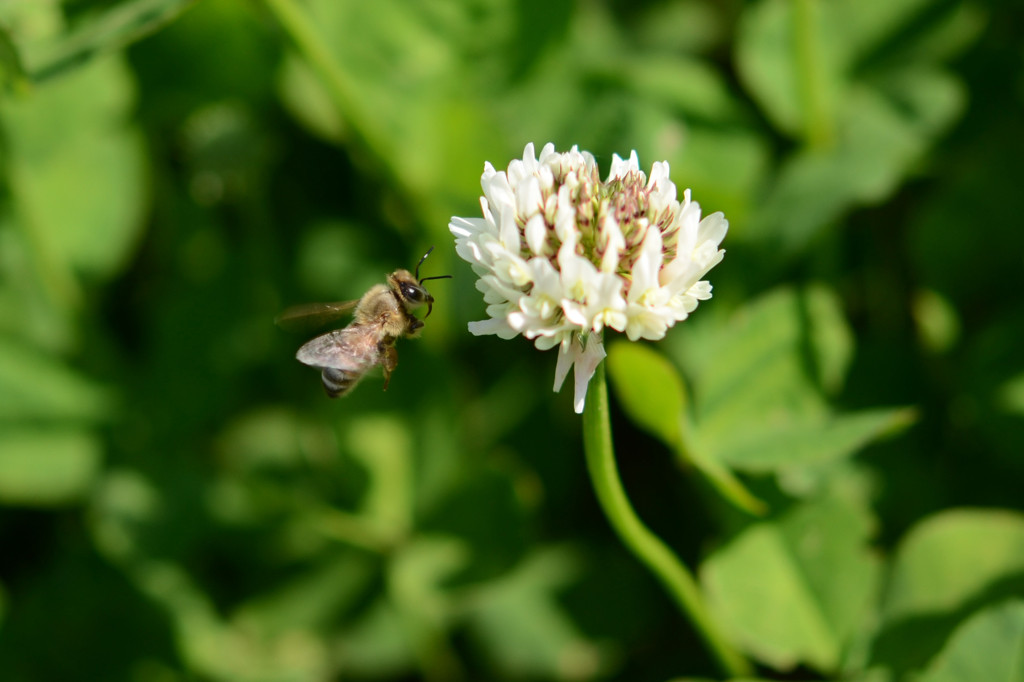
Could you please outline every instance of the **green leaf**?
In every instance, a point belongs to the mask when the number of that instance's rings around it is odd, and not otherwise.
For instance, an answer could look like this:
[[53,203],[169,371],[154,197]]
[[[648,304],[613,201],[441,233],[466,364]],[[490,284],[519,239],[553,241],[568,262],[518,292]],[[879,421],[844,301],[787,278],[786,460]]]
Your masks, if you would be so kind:
[[338,671],[340,678],[361,679],[395,678],[408,674],[416,665],[415,652],[401,615],[389,599],[381,597],[372,603],[356,622],[347,627],[340,635],[335,635],[336,641],[334,654],[339,658]]
[[[426,506],[419,505],[417,515],[419,532],[442,534],[463,541],[474,558],[451,582],[461,584],[474,583],[503,574],[512,568],[529,549],[531,537],[524,529],[525,516],[530,505],[524,497],[523,481],[520,473],[505,467],[490,465],[478,466],[465,462],[461,466],[463,478],[451,479],[446,490]],[[420,472],[440,457],[445,457],[444,451],[440,448],[432,450],[418,468]],[[418,481],[417,491],[424,502],[424,479]],[[496,536],[494,528],[504,528],[503,532]]]
[[109,414],[113,401],[109,392],[67,366],[59,359],[0,336],[0,418],[9,420],[31,418],[48,421],[71,419],[80,420],[97,420]]
[[453,577],[467,566],[472,556],[469,546],[460,539],[447,536],[421,534],[405,545],[394,555],[388,566],[388,602],[393,605],[400,618],[400,630],[413,649],[421,654],[420,667],[427,671],[426,676],[441,679],[451,678],[456,669],[453,652],[448,650],[447,629],[455,611],[452,590],[446,588]]
[[835,143],[825,147],[801,149],[784,161],[775,184],[750,229],[749,234],[793,252],[803,249],[816,234],[853,205],[880,203],[892,194],[939,134],[949,126],[963,108],[964,96],[957,82],[935,70],[909,69],[902,72],[887,74],[888,83],[879,79],[879,89],[860,86],[852,87],[835,124]]
[[[888,42],[893,54],[886,63],[936,62],[945,61],[958,57],[976,41],[989,23],[988,8],[982,5],[970,3],[955,3],[943,7],[943,12],[935,12],[930,8],[924,8],[928,14],[925,22],[919,17],[914,19],[917,30],[913,42],[907,42],[898,34],[889,37]],[[889,4],[882,0],[875,0],[864,4],[872,14],[877,7]]]
[[904,408],[884,408],[848,414],[833,414],[822,395],[841,389],[852,352],[852,339],[835,295],[823,287],[814,286],[798,291],[782,288],[748,304],[724,325],[697,327],[682,349],[685,368],[694,377],[696,404],[694,438],[688,447],[728,466],[754,472],[766,472],[830,461],[849,456],[873,440],[909,425],[915,413]]
[[1007,379],[998,389],[995,402],[1002,409],[1010,413],[1018,415],[1024,415],[1024,373],[1020,373]]
[[872,644],[873,664],[885,666],[897,675],[920,669],[945,646],[952,633],[966,617],[984,607],[1021,593],[1024,588],[1024,515],[1011,511],[959,509],[944,512],[928,518],[911,530],[898,548],[884,600],[881,627]]
[[912,302],[912,310],[918,337],[922,346],[932,352],[937,354],[947,352],[957,343],[962,333],[962,326],[959,314],[952,302],[938,292],[930,289],[924,289],[915,293]]
[[566,587],[578,572],[577,561],[573,554],[564,549],[548,549],[538,550],[525,560],[521,566],[503,578],[484,585],[473,596],[469,606],[468,621],[469,635],[486,650],[495,667],[505,676],[518,679],[537,678],[592,679],[604,668],[600,650],[580,633],[556,600],[556,592]]
[[833,461],[852,455],[874,441],[905,429],[917,420],[917,411],[911,408],[882,408],[831,416],[819,419],[786,419],[780,416],[774,423],[751,424],[745,428],[717,435],[714,441],[706,444],[715,457],[735,468],[752,472],[767,472],[789,467]]
[[96,56],[121,49],[160,29],[175,19],[196,0],[129,0],[115,4],[105,11],[92,13],[69,32],[32,51],[31,68],[33,80],[40,82],[79,66]]
[[608,352],[608,368],[616,395],[626,413],[642,429],[657,437],[679,456],[697,467],[727,500],[751,513],[760,514],[766,510],[764,504],[750,493],[736,477],[718,460],[708,456],[692,447],[692,437],[687,438],[685,426],[689,419],[687,398],[682,380],[674,366],[665,358],[648,347],[639,343],[618,342],[611,345]]
[[111,57],[96,61],[33,91],[32,95],[8,101],[0,112],[0,121],[10,142],[8,165],[16,210],[33,246],[37,267],[45,272],[56,269],[65,277],[75,269],[96,276],[109,276],[122,267],[139,234],[148,197],[144,151],[140,132],[125,120],[134,103],[134,85],[124,59]]
[[812,237],[854,205],[877,203],[889,197],[961,112],[966,100],[959,82],[934,62],[977,36],[977,17],[961,16],[969,29],[951,31],[951,18],[964,14],[947,8],[931,9],[932,0],[903,0],[891,3],[842,0],[835,2],[764,0],[749,6],[741,19],[736,59],[741,79],[776,127],[807,144],[783,161],[779,178],[746,233],[793,252],[802,249]]
[[739,21],[735,58],[741,80],[777,128],[794,137],[803,136],[813,124],[812,100],[820,101],[825,110],[822,114],[830,119],[843,84],[841,59],[838,49],[842,42],[841,28],[835,24],[826,3],[790,2],[786,0],[762,0],[746,7]]
[[866,545],[873,523],[867,514],[834,498],[797,506],[778,519],[752,524],[725,546],[715,551],[702,565],[701,576],[711,607],[725,627],[746,651],[774,667],[787,670],[803,662],[828,673],[838,668],[843,654],[867,613],[878,584],[879,562]]
[[395,537],[400,537],[411,527],[413,515],[412,456],[413,443],[407,423],[390,416],[367,416],[354,423],[348,435],[348,448],[352,455],[368,472],[369,486],[361,506],[360,515],[364,516]]
[[758,421],[777,422],[779,413],[812,416],[828,414],[821,392],[834,392],[841,388],[853,351],[852,334],[844,318],[840,301],[833,292],[822,286],[814,285],[803,289],[779,288],[749,302],[724,323],[692,329],[681,347],[683,364],[688,376],[693,376],[696,399],[696,415],[702,431],[710,433],[735,430],[735,414]]
[[[707,677],[675,677],[668,681],[671,682],[719,682]],[[772,682],[768,678],[760,677],[731,677],[724,682]],[[852,680],[849,682],[856,682]],[[847,680],[847,678],[842,679]]]
[[683,383],[677,371],[667,359],[648,347],[639,343],[617,342],[610,346],[608,353],[608,370],[611,376],[616,396],[627,414],[640,428],[652,434],[671,448],[678,448],[682,442],[683,423],[688,404]]
[[141,562],[127,563],[124,567],[139,589],[163,609],[176,634],[177,651],[184,664],[204,679],[220,682],[264,682],[268,680],[295,682],[313,682],[324,679],[330,666],[328,653],[323,642],[308,631],[292,630],[279,637],[263,636],[250,630],[248,622],[225,618],[198,581],[179,565],[150,556]]
[[[305,122],[333,141],[342,139],[366,153],[376,172],[384,174],[400,193],[415,198],[410,205],[428,225],[451,217],[437,202],[441,196],[461,200],[466,194],[454,194],[453,183],[470,192],[478,178],[485,149],[493,149],[495,130],[500,127],[491,108],[476,102],[477,72],[483,67],[477,59],[463,75],[456,40],[480,41],[488,33],[486,55],[498,42],[511,41],[515,27],[509,22],[492,20],[484,22],[467,8],[454,5],[437,17],[431,5],[411,7],[395,0],[381,0],[371,5],[315,0],[304,4],[300,11],[283,2],[270,3],[280,18],[288,15],[286,23],[301,52],[302,63],[290,66],[281,85],[289,106]],[[336,35],[345,35],[347,40],[335,40]]]
[[292,57],[285,60],[281,67],[278,83],[281,99],[292,116],[310,132],[336,144],[344,143],[347,132],[343,112],[340,112],[314,71],[297,58]]
[[920,682],[1024,682],[1024,602],[1018,599],[988,608],[974,615],[956,630],[947,645],[926,671],[916,678]]
[[[702,677],[698,678],[694,677],[680,677],[669,680],[669,682],[718,682],[706,677]],[[769,682],[771,681],[761,677],[731,677],[725,682]]]
[[929,5],[936,5],[935,0],[841,0],[830,4],[828,10],[833,16],[834,33],[829,36],[842,45],[843,62],[850,66],[885,47],[889,41],[901,39],[904,44],[912,42],[922,31],[920,25],[911,35],[910,40],[900,34],[913,21],[920,19],[921,13],[927,11]]
[[28,79],[17,47],[12,41],[9,33],[4,26],[0,26],[0,85],[22,90],[28,86]]
[[884,603],[884,617],[888,621],[929,614],[955,612],[982,596],[1001,582],[1020,577],[1024,572],[1024,514],[1003,510],[961,509],[943,512],[930,517],[913,528],[902,542],[896,555]]
[[[670,159],[673,180],[678,188],[689,187],[706,212],[723,211],[733,225],[744,225],[752,213],[759,209],[759,195],[766,182],[769,171],[770,149],[764,138],[747,127],[725,127],[709,124],[692,123],[678,131],[670,130],[656,137],[657,154]],[[666,142],[677,136],[680,140],[677,153],[673,153]],[[658,160],[657,156],[646,161]]]
[[597,69],[599,75],[633,91],[645,101],[662,103],[685,115],[687,119],[702,119],[720,126],[744,122],[749,115],[745,108],[731,91],[721,72],[704,62],[693,58],[676,55],[633,55],[625,59],[617,55],[615,59],[601,65]]
[[147,548],[148,530],[156,523],[166,508],[161,489],[136,470],[116,469],[107,472],[97,484],[91,498],[90,523],[94,546],[111,562],[129,562]]
[[414,612],[427,619],[442,619],[450,607],[450,598],[446,593],[445,584],[466,565],[470,557],[467,544],[460,539],[447,536],[422,534],[402,547],[393,557],[389,567],[389,581],[393,599],[405,612]]
[[[978,36],[978,13],[948,6],[937,11],[927,6],[937,4],[932,0],[840,0],[828,3],[778,0],[762,0],[748,6],[741,18],[736,46],[736,59],[741,79],[778,128],[794,136],[807,135],[816,115],[824,118],[818,124],[830,128],[849,112],[848,87],[861,73],[859,67],[863,60],[881,61],[883,66],[913,64],[918,68],[932,68],[928,63],[955,51]],[[887,62],[878,58],[891,44],[900,57]]]
[[228,424],[218,439],[216,448],[225,466],[231,470],[247,474],[264,469],[283,470],[309,467],[336,457],[336,444],[329,430],[314,422],[303,418],[290,408],[264,406],[250,411]]
[[0,501],[10,505],[43,506],[61,505],[79,500],[90,490],[100,469],[103,451],[99,440],[88,432],[69,429],[40,431],[24,429],[1,429],[0,434]]

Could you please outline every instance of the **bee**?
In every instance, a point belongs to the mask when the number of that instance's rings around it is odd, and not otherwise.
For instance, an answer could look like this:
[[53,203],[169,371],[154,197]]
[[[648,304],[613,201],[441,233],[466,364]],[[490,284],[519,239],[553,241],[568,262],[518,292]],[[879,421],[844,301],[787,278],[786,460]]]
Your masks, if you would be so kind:
[[424,321],[414,316],[412,311],[424,305],[428,306],[426,317],[431,313],[434,299],[422,284],[427,280],[451,278],[447,275],[419,278],[419,268],[431,253],[433,246],[422,256],[413,273],[400,268],[387,276],[387,283],[375,285],[356,301],[305,304],[289,308],[276,319],[277,324],[287,327],[310,321],[323,324],[354,309],[352,322],[347,326],[316,337],[301,346],[296,355],[297,360],[306,365],[322,370],[322,382],[328,397],[335,398],[348,394],[368,372],[379,365],[383,370],[385,391],[399,360],[395,344],[398,338],[415,336],[424,325]]

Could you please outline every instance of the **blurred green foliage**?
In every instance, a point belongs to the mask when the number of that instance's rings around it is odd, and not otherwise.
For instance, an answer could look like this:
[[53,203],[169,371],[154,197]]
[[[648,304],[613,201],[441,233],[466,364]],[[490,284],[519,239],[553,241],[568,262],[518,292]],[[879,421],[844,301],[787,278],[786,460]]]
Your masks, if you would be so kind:
[[[0,15],[0,680],[188,681],[712,679],[714,664],[660,588],[613,537],[590,492],[570,397],[549,392],[555,359],[524,342],[470,337],[465,324],[484,315],[471,271],[455,259],[446,227],[450,215],[476,216],[483,161],[502,167],[530,141],[590,149],[606,169],[612,153],[671,162],[673,181],[731,221],[726,260],[714,272],[715,297],[657,346],[610,346],[616,445],[624,479],[640,515],[697,570],[712,610],[735,645],[759,664],[759,678],[877,682],[1020,682],[1024,629],[1024,302],[1022,298],[1023,10],[1004,0],[663,0],[644,2],[253,0],[4,0]],[[273,315],[292,302],[354,298],[394,268],[411,266],[433,244],[425,274],[454,274],[429,286],[437,301],[420,340],[399,343],[401,363],[386,394],[373,378],[341,402],[324,399],[316,374],[291,359],[302,340],[272,328]]]

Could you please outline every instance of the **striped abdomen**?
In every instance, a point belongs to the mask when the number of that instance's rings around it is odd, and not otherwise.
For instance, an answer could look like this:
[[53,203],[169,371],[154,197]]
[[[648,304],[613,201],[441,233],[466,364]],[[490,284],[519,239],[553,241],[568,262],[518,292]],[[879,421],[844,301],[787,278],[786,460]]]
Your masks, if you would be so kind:
[[345,394],[353,388],[363,376],[363,372],[334,368],[324,368],[322,372],[322,382],[327,395],[332,398],[337,398]]
[[300,362],[320,369],[322,373],[322,382],[327,395],[333,398],[339,397],[351,391],[363,376],[370,370],[380,364],[383,356],[379,328],[374,325],[360,325],[354,323],[341,330],[336,330],[317,337],[303,345],[298,351],[296,357]]

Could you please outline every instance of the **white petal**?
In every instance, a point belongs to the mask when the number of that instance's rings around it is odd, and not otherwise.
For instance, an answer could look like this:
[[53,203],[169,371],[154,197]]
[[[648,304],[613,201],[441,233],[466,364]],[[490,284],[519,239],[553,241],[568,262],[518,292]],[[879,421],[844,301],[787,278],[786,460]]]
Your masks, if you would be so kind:
[[576,358],[574,365],[575,390],[574,395],[574,410],[578,415],[583,412],[588,385],[596,370],[597,365],[603,360],[606,354],[599,334],[589,334],[586,343],[586,348],[580,356]]
[[686,293],[698,300],[709,300],[712,296],[712,285],[706,280],[702,280],[690,287]]
[[720,244],[726,235],[728,228],[728,222],[725,218],[723,212],[716,212],[705,217],[699,224],[697,231],[697,242],[711,242],[716,246]]
[[532,253],[539,256],[545,254],[548,229],[542,213],[538,213],[528,220],[524,228],[524,235],[527,243]]
[[547,258],[539,257],[533,257],[527,263],[532,273],[533,287],[531,291],[531,295],[541,295],[550,297],[554,299],[560,299],[562,294],[561,279],[558,272]]
[[561,344],[562,340],[562,335],[567,334],[571,334],[572,330],[561,328],[550,335],[541,335],[536,337],[534,344],[537,349],[544,351],[549,350]]
[[519,253],[521,249],[521,242],[519,233],[515,218],[515,207],[511,205],[503,205],[500,212],[498,225],[499,233],[498,237],[501,244],[504,248],[515,254]]
[[635,150],[633,150],[628,160],[624,160],[616,154],[613,154],[613,158],[609,174],[607,180],[609,182],[614,179],[622,178],[632,171],[639,172],[639,166],[637,154]]
[[504,319],[488,319],[488,320],[469,322],[468,329],[470,333],[476,336],[489,335],[493,334],[507,340],[515,337],[519,334],[510,327]]
[[474,238],[479,234],[489,232],[489,226],[486,220],[479,218],[465,218],[453,216],[449,224],[449,229],[451,233],[457,237],[465,237]]
[[535,175],[537,177],[542,193],[546,194],[551,193],[555,185],[555,177],[550,167],[545,165],[541,165]]
[[613,214],[609,214],[602,220],[600,228],[604,243],[604,252],[602,256],[601,270],[606,273],[615,273],[618,267],[620,253],[625,247],[625,239],[618,223]]
[[560,241],[564,243],[570,240],[574,241],[577,233],[577,212],[571,198],[571,188],[567,185],[562,185],[558,194],[558,205],[554,227],[556,236]]
[[480,263],[485,261],[485,255],[479,244],[476,242],[465,239],[456,239],[456,252],[462,259],[470,263]]
[[509,164],[509,181],[514,186],[527,175],[531,175],[537,172],[537,160],[534,154],[534,143],[528,141],[522,152],[522,160],[516,159]]
[[532,273],[525,260],[516,255],[506,252],[494,259],[493,270],[498,279],[505,283],[517,288],[524,289],[532,283]]
[[632,279],[628,296],[630,302],[636,302],[651,290],[660,287],[659,276],[662,266],[663,258],[661,233],[656,229],[652,228],[647,230],[638,256],[631,271]]
[[518,218],[525,220],[539,212],[543,209],[543,199],[541,191],[539,178],[535,175],[531,175],[526,177],[515,186],[516,198],[516,210]]
[[663,338],[668,328],[676,321],[674,316],[667,310],[663,313],[644,306],[631,305],[629,309],[629,322],[626,328],[627,337],[632,341],[636,341],[642,338],[650,340],[659,340]]
[[681,256],[689,257],[690,252],[696,247],[700,220],[700,206],[695,202],[688,202],[677,217],[678,233],[677,253]]
[[554,144],[549,142],[545,144],[541,151],[539,158],[539,164],[550,166],[551,162],[553,161],[553,157],[560,157],[561,155],[556,152]]
[[522,295],[519,291],[512,288],[502,282],[493,275],[489,274],[480,278],[476,283],[476,288],[484,294],[484,302],[490,305],[506,304],[517,300]]
[[591,326],[591,321],[582,304],[571,300],[562,300],[562,308],[565,319],[581,330],[588,330]]
[[677,188],[669,177],[669,165],[667,161],[653,163],[651,175],[646,186],[651,190],[650,197],[651,211],[655,216],[668,209],[675,209],[677,205]]
[[521,312],[511,312],[505,318],[509,327],[519,333],[523,333],[524,329],[527,325],[528,321],[528,317]]
[[[535,173],[539,166],[538,162],[535,155],[534,146],[533,142],[528,142],[524,149],[524,153],[522,158],[525,171],[531,174]],[[542,150],[542,155],[547,146]]]
[[589,292],[597,287],[598,270],[590,261],[576,254],[572,244],[566,241],[561,247],[557,258],[560,270],[564,297],[579,303],[584,303]]
[[481,183],[484,195],[492,211],[500,214],[504,206],[514,206],[515,197],[512,184],[510,184],[509,179],[505,172],[499,172],[492,175],[483,177]]
[[671,313],[676,321],[680,321],[686,319],[690,313],[694,311],[698,305],[699,301],[694,297],[687,294],[683,294],[672,297],[667,308]]
[[577,358],[581,355],[583,350],[578,341],[574,339],[572,343],[567,348],[564,343],[560,348],[556,365],[553,391],[559,392],[570,368],[574,365]]
[[628,305],[622,295],[623,281],[619,276],[606,273],[598,273],[594,280],[594,285],[588,292],[586,304],[586,328],[599,332],[605,325],[620,331],[625,329],[627,321],[625,313]]

